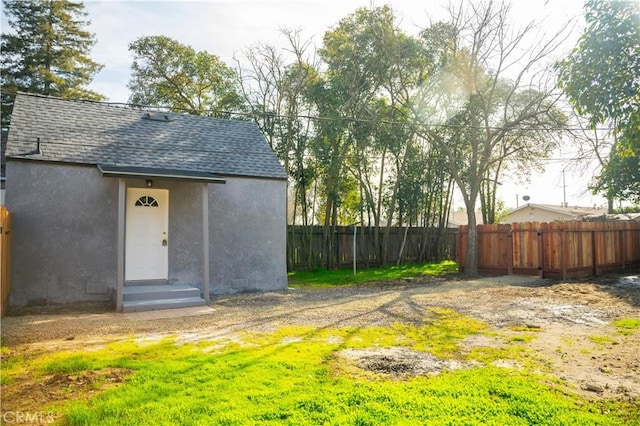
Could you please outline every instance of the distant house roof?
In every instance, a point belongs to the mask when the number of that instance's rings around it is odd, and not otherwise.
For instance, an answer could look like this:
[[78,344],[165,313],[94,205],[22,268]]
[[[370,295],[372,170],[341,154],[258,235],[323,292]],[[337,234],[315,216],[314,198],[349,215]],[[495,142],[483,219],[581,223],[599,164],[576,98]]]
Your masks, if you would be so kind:
[[509,222],[509,217],[515,213],[527,209],[534,208],[547,211],[556,214],[561,217],[565,217],[569,220],[576,219],[592,215],[598,215],[606,213],[607,209],[592,207],[568,206],[566,207],[554,205],[528,203],[508,212],[505,222]]
[[191,173],[287,179],[287,174],[256,125],[252,122],[143,110],[86,101],[67,100],[51,97],[19,93],[16,97],[9,130],[7,157],[24,159],[105,166],[122,170],[147,169]]

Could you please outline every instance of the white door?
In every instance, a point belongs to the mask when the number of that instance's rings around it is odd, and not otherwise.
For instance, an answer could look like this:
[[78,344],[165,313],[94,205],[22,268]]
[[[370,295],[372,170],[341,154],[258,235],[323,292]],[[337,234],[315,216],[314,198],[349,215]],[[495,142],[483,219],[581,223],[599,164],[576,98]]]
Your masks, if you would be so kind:
[[136,188],[128,188],[126,205],[125,258],[125,280],[129,281],[136,280],[168,280],[168,209],[169,191],[162,189]]

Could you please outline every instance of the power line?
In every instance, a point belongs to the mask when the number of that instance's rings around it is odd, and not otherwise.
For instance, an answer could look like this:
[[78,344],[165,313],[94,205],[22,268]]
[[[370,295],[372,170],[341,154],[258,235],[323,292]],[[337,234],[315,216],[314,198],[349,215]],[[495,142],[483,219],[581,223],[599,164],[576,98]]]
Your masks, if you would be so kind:
[[[455,124],[399,121],[395,120],[348,117],[331,117],[302,114],[290,115],[271,112],[258,111],[254,110],[250,112],[235,111],[227,110],[204,109],[198,111],[208,113],[232,116],[272,118],[287,120],[292,120],[305,119],[315,121],[369,124],[402,125],[414,125],[432,128],[459,129],[470,129],[500,131],[520,131],[524,130],[531,131],[582,131],[586,130],[593,131],[611,131],[616,129],[612,127],[601,127],[590,129],[586,129],[581,127],[559,126],[542,126],[538,127],[532,126],[519,127],[501,126],[475,126],[460,124]],[[180,110],[186,112],[195,111],[192,109],[186,108],[162,106],[154,106],[139,104],[113,103],[106,103],[111,105],[126,106],[140,108],[153,108],[170,110]]]
[[[562,126],[526,126],[522,127],[510,126],[474,126],[462,124],[452,124],[429,122],[411,122],[394,120],[350,117],[330,117],[306,114],[299,114],[291,115],[272,112],[253,110],[249,112],[206,108],[202,109],[196,109],[184,107],[175,107],[163,105],[153,105],[119,102],[97,101],[77,99],[66,99],[70,101],[92,103],[118,107],[123,107],[141,109],[161,110],[169,112],[181,111],[193,115],[228,116],[234,116],[252,118],[270,118],[286,120],[299,120],[303,119],[322,122],[397,125],[411,125],[430,128],[455,129],[467,129],[497,131],[547,131],[551,132],[564,131],[614,131],[615,127],[601,127],[586,129],[582,127]],[[25,93],[29,96],[49,97],[45,95]],[[4,90],[3,94],[15,95],[17,93]],[[195,111],[199,114],[191,114]]]

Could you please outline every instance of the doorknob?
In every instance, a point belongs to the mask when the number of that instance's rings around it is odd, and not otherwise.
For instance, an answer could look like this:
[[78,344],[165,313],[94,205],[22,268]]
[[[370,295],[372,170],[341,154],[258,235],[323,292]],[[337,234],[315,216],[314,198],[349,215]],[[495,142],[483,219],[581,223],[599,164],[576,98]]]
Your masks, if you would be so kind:
[[163,232],[162,245],[163,246],[167,246],[168,244],[167,235],[166,237],[166,232]]

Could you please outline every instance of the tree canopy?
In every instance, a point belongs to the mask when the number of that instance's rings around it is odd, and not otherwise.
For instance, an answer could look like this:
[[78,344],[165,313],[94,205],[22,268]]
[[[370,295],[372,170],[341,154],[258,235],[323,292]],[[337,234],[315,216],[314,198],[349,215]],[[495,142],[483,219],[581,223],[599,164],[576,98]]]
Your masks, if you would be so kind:
[[559,83],[577,112],[587,117],[592,128],[605,123],[612,125],[623,148],[619,149],[620,153],[640,152],[640,3],[632,0],[586,0],[585,5],[585,16],[587,27],[573,52],[559,64]]
[[90,24],[82,3],[68,0],[3,0],[4,11],[12,32],[2,33],[1,46],[2,54],[0,79],[2,87],[2,124],[4,128],[9,123],[15,91],[20,91],[76,99],[103,100],[104,96],[86,88],[102,67],[88,56],[96,41],[94,35],[84,29]]
[[[321,254],[309,254],[308,267],[330,266],[335,251],[334,231],[339,224],[359,223],[370,228],[372,242],[383,264],[389,257],[388,236],[393,225],[421,227],[419,260],[438,260],[443,253],[428,251],[445,237],[455,184],[460,189],[474,231],[476,203],[480,202],[485,222],[495,222],[500,203],[496,195],[497,184],[509,174],[542,167],[542,161],[554,149],[566,119],[556,106],[558,95],[555,78],[543,64],[561,41],[558,34],[545,41],[535,36],[533,27],[515,28],[509,23],[509,4],[501,2],[462,2],[450,8],[450,19],[432,24],[415,36],[403,31],[391,6],[358,8],[326,32],[317,50],[311,41],[302,41],[297,31],[283,30],[287,45],[281,48],[260,44],[248,48],[235,71],[214,54],[198,50],[166,36],[142,36],[128,45],[133,58],[129,84],[131,104],[155,106],[192,114],[254,119],[289,174],[292,200],[289,204],[289,224],[322,224],[324,237]],[[475,233],[469,232],[467,262],[475,261]],[[473,275],[477,268],[471,262],[464,269]],[[18,8],[22,1],[5,0]],[[37,5],[57,2],[33,2]]]
[[129,101],[134,104],[164,106],[176,112],[185,112],[197,115],[215,115],[220,111],[241,109],[241,99],[238,89],[236,73],[216,56],[205,51],[197,52],[191,47],[165,36],[146,36],[138,39],[129,45],[129,50],[133,55],[132,74],[128,86],[131,92]]
[[469,274],[477,274],[475,203],[480,198],[485,219],[489,224],[495,220],[497,203],[495,192],[501,176],[508,163],[535,165],[552,151],[558,140],[557,129],[565,124],[566,118],[555,105],[558,97],[554,92],[555,85],[531,70],[541,66],[558,45],[560,38],[558,34],[530,50],[525,58],[521,53],[525,39],[532,36],[533,26],[514,30],[509,24],[509,4],[488,2],[469,9],[451,9],[451,20],[423,33],[424,38],[441,35],[429,43],[439,42],[443,66],[421,86],[411,107],[422,134],[432,144],[439,147],[451,173],[462,195],[467,212],[469,229],[465,270]]
[[[614,146],[610,153],[608,162],[603,167],[603,169],[590,188],[594,193],[599,193],[604,194],[621,201],[628,201],[637,205],[640,204],[640,155],[622,155],[618,151],[618,147]],[[613,206],[610,206],[610,213],[613,213]]]

